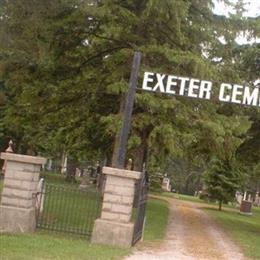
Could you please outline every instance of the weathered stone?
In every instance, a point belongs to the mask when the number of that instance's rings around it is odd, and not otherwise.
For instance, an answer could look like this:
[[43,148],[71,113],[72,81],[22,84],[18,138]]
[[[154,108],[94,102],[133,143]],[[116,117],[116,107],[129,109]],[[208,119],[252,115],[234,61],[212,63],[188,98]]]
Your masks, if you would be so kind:
[[6,187],[5,188],[3,191],[2,196],[11,197],[22,198],[26,199],[34,197],[33,196],[33,191],[19,189],[15,189]]
[[122,200],[122,196],[116,195],[114,195],[106,193],[107,194],[104,194],[103,202],[110,202],[121,203],[123,199]]
[[24,171],[12,169],[13,170],[6,171],[6,177],[11,179],[20,180],[34,181],[38,181],[39,179],[39,171],[38,173],[36,172]]
[[127,223],[130,221],[131,217],[131,215],[119,214],[119,219],[120,221],[118,222]]
[[35,199],[31,198],[20,198],[4,196],[4,194],[1,199],[1,204],[3,205],[15,207],[22,208],[35,208]]
[[111,220],[118,221],[119,217],[120,219],[120,214],[112,212],[106,211],[102,211],[101,215],[101,219]]
[[22,233],[27,232],[32,232],[34,231],[36,227],[35,214],[35,209],[29,208],[31,209],[26,209],[20,208],[1,205],[0,208],[0,232]]
[[132,206],[119,204],[112,204],[112,207],[111,208],[112,212],[127,214],[131,214],[132,208]]
[[105,188],[105,193],[108,193],[114,195],[118,195],[125,196],[129,197],[134,196],[134,186],[133,188],[121,186],[109,185],[108,183]]
[[1,159],[6,159],[5,177],[0,209],[0,231],[7,232],[34,232],[36,225],[36,199],[35,197],[37,190],[41,165],[46,162],[46,159],[40,157],[3,153],[1,153]]
[[103,202],[102,206],[102,210],[109,211],[111,211],[112,207],[112,204],[107,202]]
[[109,178],[107,180],[107,184],[109,185],[113,185],[123,187],[128,187],[133,188],[135,183],[135,180],[133,179],[128,179],[130,178],[126,179],[121,177],[113,176],[109,176]]
[[133,203],[133,196],[128,196],[130,197],[126,196],[123,196],[122,199],[121,203],[124,204],[132,205]]
[[116,195],[108,193],[105,193],[103,200],[103,202],[107,202],[120,204],[125,205],[132,205],[133,203],[133,196],[128,196],[130,197],[124,196]]
[[115,176],[124,178],[135,179],[140,179],[141,175],[141,173],[136,171],[127,170],[114,168],[108,167],[103,167],[103,173],[110,176]]
[[36,190],[38,183],[38,181],[31,182],[31,181],[16,180],[7,178],[5,176],[4,183],[4,187],[7,188],[17,189],[28,190]]
[[115,245],[125,247],[129,247],[132,245],[132,241],[134,224],[130,222],[132,209],[133,205],[135,186],[135,181],[141,177],[141,173],[127,170],[110,168],[108,167],[103,167],[103,173],[106,174],[106,183],[104,191],[103,208],[102,206],[101,218],[96,220],[92,236],[92,242],[100,244]]
[[133,223],[120,223],[102,219],[97,219],[95,222],[94,229],[92,237],[92,243],[102,244],[109,245],[124,247],[131,247],[132,243],[133,231],[134,227]]
[[0,158],[6,160],[14,162],[21,162],[25,164],[28,163],[28,164],[41,165],[45,164],[48,161],[45,158],[41,157],[33,156],[23,155],[11,153],[1,153],[1,154]]

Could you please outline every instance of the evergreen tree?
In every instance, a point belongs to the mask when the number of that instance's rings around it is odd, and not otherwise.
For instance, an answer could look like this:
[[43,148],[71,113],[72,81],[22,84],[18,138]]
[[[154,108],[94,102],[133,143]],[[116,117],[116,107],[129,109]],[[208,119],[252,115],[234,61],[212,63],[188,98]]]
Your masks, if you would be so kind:
[[205,173],[204,178],[205,183],[207,187],[207,191],[210,198],[218,200],[219,204],[219,210],[221,210],[223,202],[233,201],[236,192],[242,186],[243,182],[243,174],[239,170],[234,160],[228,160],[224,161],[217,159],[211,161]]
[[[142,52],[142,71],[146,70],[200,78],[210,79],[215,82],[241,80],[233,68],[231,50],[234,45],[236,35],[240,32],[241,27],[237,26],[238,17],[225,18],[214,15],[212,1],[196,0],[167,0],[163,1],[145,0],[105,0],[97,1],[65,0],[39,1],[27,0],[16,2],[3,0],[1,4],[0,42],[1,78],[5,83],[8,99],[2,121],[10,135],[14,136],[21,152],[29,148],[43,153],[56,155],[66,150],[78,157],[106,155],[111,158],[114,137],[121,125],[119,108],[127,88],[133,54],[137,49]],[[151,167],[158,168],[164,164],[166,155],[182,157],[204,166],[210,157],[233,151],[244,137],[243,134],[249,126],[248,119],[241,112],[239,107],[228,109],[223,105],[178,97],[170,97],[138,91],[132,121],[132,129],[129,141],[129,157],[134,158],[134,168],[139,171],[147,154]],[[224,35],[229,45],[220,44],[219,37]],[[216,64],[215,57],[220,57],[223,61]]]

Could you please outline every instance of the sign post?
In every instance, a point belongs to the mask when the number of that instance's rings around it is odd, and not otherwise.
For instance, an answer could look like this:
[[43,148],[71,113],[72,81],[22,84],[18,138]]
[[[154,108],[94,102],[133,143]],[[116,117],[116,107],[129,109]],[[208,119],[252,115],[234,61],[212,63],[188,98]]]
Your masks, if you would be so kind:
[[137,86],[138,79],[138,75],[141,61],[141,53],[139,52],[135,52],[134,56],[133,61],[130,79],[129,84],[128,92],[127,92],[122,116],[123,120],[123,124],[121,129],[119,133],[117,134],[116,139],[113,157],[112,166],[112,167],[120,169],[123,169],[125,164],[125,159],[127,148],[127,143],[128,137],[130,130],[132,113],[134,104],[134,100]]

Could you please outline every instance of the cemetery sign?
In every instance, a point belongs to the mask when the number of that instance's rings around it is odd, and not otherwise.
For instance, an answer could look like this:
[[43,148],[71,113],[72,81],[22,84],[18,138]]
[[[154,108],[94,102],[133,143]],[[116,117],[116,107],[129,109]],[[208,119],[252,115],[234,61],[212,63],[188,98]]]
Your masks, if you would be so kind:
[[[149,91],[175,95],[180,96],[185,96],[193,98],[204,99],[208,100],[212,99],[214,93],[215,98],[215,94],[216,88],[213,89],[213,81],[201,80],[192,78],[169,75],[150,72],[145,72],[144,75],[142,89]],[[252,87],[235,84],[222,83],[218,89],[217,98],[220,102],[225,102],[250,106],[255,106],[260,107],[260,88],[257,86]]]

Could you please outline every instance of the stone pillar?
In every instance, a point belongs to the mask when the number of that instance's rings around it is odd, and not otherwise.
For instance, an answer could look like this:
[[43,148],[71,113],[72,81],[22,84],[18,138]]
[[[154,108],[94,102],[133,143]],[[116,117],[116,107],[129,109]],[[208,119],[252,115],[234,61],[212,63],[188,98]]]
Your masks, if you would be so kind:
[[92,236],[92,243],[111,245],[126,247],[131,247],[132,243],[134,225],[131,221],[131,219],[133,204],[135,188],[135,181],[141,178],[141,173],[139,172],[121,169],[112,168],[108,167],[103,167],[103,172],[107,177],[105,187],[104,194],[101,217],[95,221],[94,229]]
[[41,165],[46,164],[46,158],[8,153],[1,153],[1,159],[7,160],[6,166],[4,184],[0,207],[0,232],[7,232],[16,233],[31,232],[35,231],[36,225],[36,195]]

